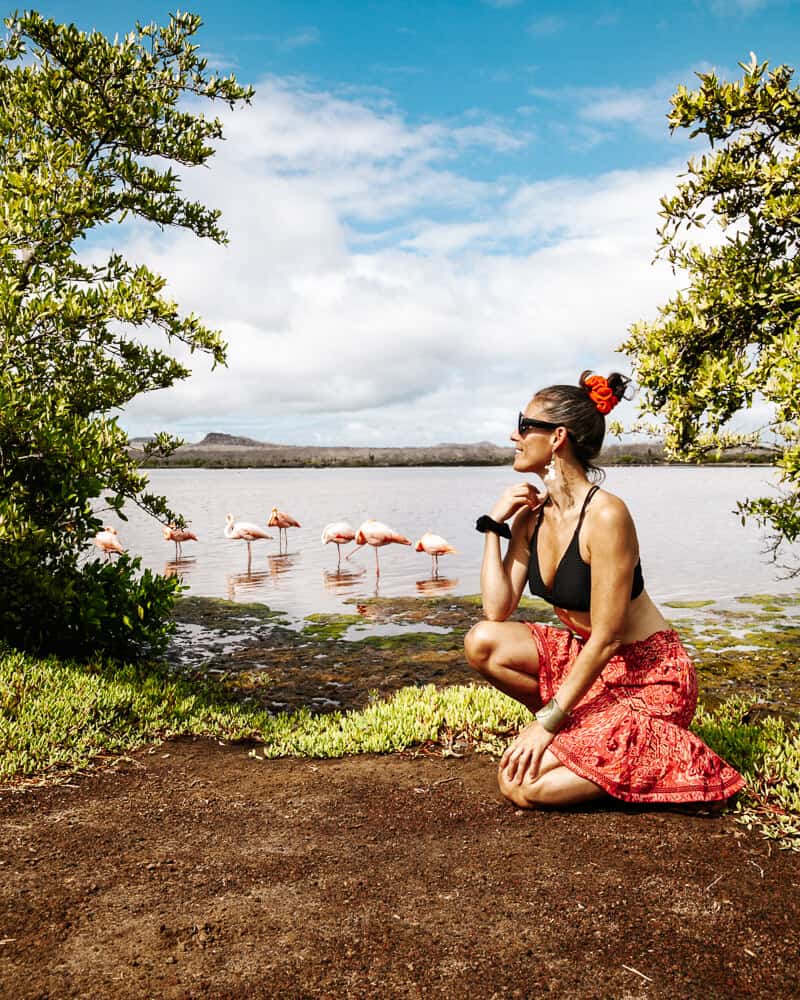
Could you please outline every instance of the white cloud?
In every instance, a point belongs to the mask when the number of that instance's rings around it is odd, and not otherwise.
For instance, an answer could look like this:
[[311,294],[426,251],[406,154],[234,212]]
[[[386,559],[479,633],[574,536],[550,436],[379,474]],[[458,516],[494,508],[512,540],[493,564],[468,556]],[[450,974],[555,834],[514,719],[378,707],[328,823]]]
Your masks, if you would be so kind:
[[238,69],[238,61],[220,52],[203,50],[200,54],[207,62],[210,69],[222,73],[227,73]]
[[166,275],[175,300],[223,331],[230,344],[229,367],[212,373],[194,356],[195,375],[177,387],[137,399],[127,409],[122,424],[134,435],[165,428],[194,440],[213,429],[287,442],[406,444],[453,440],[506,439],[514,414],[539,384],[576,379],[582,368],[625,364],[613,355],[631,321],[651,315],[675,286],[668,267],[651,267],[659,196],[671,189],[678,168],[614,172],[590,180],[564,179],[535,183],[476,180],[459,171],[461,150],[504,151],[525,141],[492,120],[411,125],[397,111],[272,82],[261,84],[254,107],[226,117],[226,137],[209,169],[186,175],[186,193],[222,210],[231,245],[219,248],[183,233],[126,232],[125,255]]
[[[661,77],[649,86],[639,88],[572,86],[556,88],[530,87],[529,93],[547,106],[562,107],[566,110],[566,121],[561,125],[562,139],[579,148],[589,148],[600,143],[615,140],[623,129],[631,129],[652,139],[671,141],[666,119],[671,109],[670,98],[680,84],[692,87],[698,83],[696,73],[709,71],[713,68],[705,62],[693,67]],[[716,72],[723,78],[727,76],[724,69],[716,68]],[[536,108],[527,107],[526,112],[530,115],[536,112]]]
[[286,51],[291,51],[298,48],[316,44],[320,42],[320,34],[319,29],[313,26],[309,26],[300,29],[296,32],[282,39],[279,47]]

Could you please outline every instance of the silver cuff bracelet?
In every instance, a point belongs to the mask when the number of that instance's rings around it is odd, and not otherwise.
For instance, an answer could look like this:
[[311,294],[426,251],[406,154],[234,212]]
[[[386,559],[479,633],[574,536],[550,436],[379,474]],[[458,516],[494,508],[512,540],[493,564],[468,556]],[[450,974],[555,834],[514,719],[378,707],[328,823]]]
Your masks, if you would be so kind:
[[563,711],[556,701],[555,696],[538,711],[535,714],[535,719],[549,732],[554,734],[558,732],[569,719],[569,714]]

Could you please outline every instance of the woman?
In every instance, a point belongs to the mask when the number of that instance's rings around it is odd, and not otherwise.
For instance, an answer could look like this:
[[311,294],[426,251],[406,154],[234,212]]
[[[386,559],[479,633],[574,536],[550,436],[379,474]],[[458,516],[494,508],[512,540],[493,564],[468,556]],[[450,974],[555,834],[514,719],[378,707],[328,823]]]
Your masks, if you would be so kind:
[[[645,590],[635,527],[625,503],[592,483],[604,475],[592,463],[600,451],[605,431],[605,416],[625,394],[629,379],[615,373],[606,378],[584,372],[578,386],[552,386],[537,393],[520,416],[517,431],[510,436],[515,444],[514,470],[543,478],[544,492],[525,482],[509,487],[475,526],[486,535],[480,583],[486,620],[475,625],[464,640],[467,660],[494,685],[536,713],[502,755],[498,776],[501,793],[519,807],[579,804],[608,794],[629,802],[708,802],[728,798],[744,785],[742,777],[688,730],[697,700],[696,674],[683,646]],[[565,628],[509,621],[527,582],[533,593],[550,602]],[[510,539],[504,559],[501,553],[501,536]]]

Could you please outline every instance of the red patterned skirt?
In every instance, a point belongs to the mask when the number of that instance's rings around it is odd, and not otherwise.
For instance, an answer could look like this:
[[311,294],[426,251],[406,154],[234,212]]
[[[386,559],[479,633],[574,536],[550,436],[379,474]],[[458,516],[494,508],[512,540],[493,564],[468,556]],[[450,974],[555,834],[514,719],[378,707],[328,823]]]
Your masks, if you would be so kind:
[[[610,660],[548,748],[571,771],[598,784],[611,795],[627,802],[699,802],[725,799],[740,790],[745,783],[741,776],[688,729],[697,701],[697,677],[691,661],[675,630],[662,630],[643,640],[624,645]],[[565,629],[527,622],[538,648],[540,693],[545,703],[555,694],[585,642]]]

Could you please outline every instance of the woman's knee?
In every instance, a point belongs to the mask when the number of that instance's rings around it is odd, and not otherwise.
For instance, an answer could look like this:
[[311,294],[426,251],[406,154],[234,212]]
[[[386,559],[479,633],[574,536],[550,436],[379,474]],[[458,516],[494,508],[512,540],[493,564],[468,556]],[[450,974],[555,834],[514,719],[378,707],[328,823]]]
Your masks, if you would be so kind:
[[519,783],[508,780],[502,768],[498,771],[498,785],[501,795],[519,808],[533,808],[540,804],[537,787],[540,779],[528,780]]
[[496,627],[494,623],[483,620],[473,626],[464,638],[464,647],[466,659],[470,665],[479,671],[483,671],[487,665],[497,643]]

